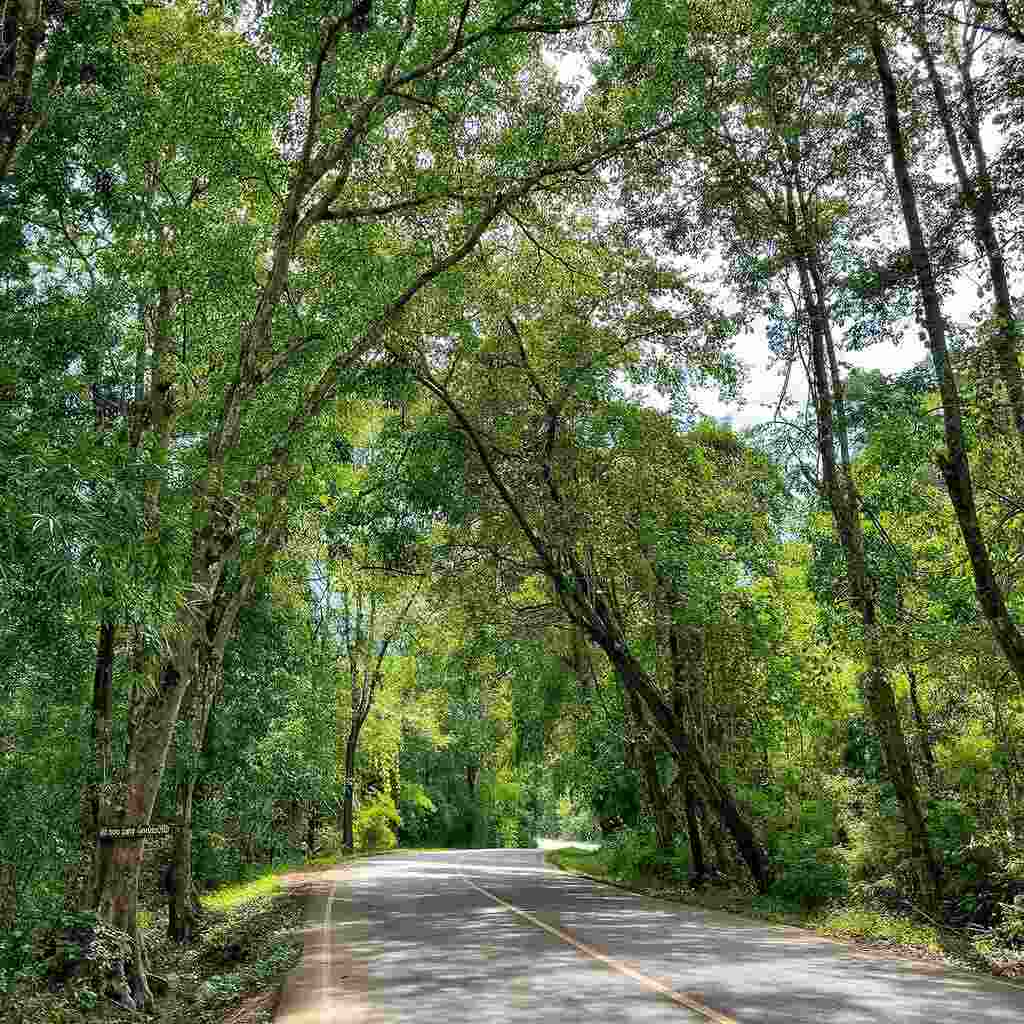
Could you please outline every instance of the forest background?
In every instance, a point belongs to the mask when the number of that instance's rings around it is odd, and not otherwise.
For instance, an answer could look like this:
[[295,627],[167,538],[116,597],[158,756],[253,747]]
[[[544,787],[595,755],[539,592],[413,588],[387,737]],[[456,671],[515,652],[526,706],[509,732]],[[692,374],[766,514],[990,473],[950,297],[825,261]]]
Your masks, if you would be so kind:
[[[1014,0],[748,0],[733,4],[647,0],[204,0],[8,0],[0,43],[0,988],[13,992],[56,927],[103,927],[122,938],[123,1007],[153,1007],[144,931],[173,865],[173,900],[159,927],[184,948],[202,932],[201,893],[288,857],[394,846],[531,846],[538,835],[607,839],[598,867],[700,890],[725,885],[768,912],[843,907],[862,921],[905,915],[971,960],[1014,964],[1024,939],[1024,500],[1020,169],[1024,166],[1024,10]],[[741,341],[757,335],[784,381],[772,409],[740,431],[711,416],[751,387]],[[927,355],[904,370],[883,372],[879,355],[913,336]],[[104,836],[166,823],[167,836]]]

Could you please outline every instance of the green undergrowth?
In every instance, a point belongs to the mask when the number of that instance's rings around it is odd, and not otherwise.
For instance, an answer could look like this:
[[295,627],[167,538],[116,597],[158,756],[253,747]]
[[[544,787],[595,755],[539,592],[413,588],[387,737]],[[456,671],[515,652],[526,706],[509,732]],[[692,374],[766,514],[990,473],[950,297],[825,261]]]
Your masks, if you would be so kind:
[[876,942],[880,944],[892,943],[902,947],[915,947],[937,955],[943,952],[939,934],[935,927],[915,922],[909,918],[861,907],[839,907],[810,916],[808,924],[817,931],[836,938]]
[[[827,936],[843,940],[870,943],[887,949],[930,958],[948,953],[936,928],[893,913],[842,904],[811,910],[777,899],[759,896],[750,889],[737,885],[718,885],[693,888],[681,880],[632,868],[629,864],[623,865],[614,847],[591,851],[571,846],[546,853],[545,861],[564,870],[584,874],[629,888],[701,907],[737,913],[778,923],[806,928]],[[955,960],[963,966],[963,957]]]
[[371,851],[345,855],[330,853],[311,859],[300,859],[271,864],[258,865],[250,868],[245,879],[221,886],[201,897],[202,906],[215,911],[227,911],[250,900],[280,891],[283,877],[293,872],[308,872],[323,871],[353,860],[385,853],[399,853],[422,852],[396,849]]
[[219,901],[204,901],[204,918],[197,943],[183,950],[161,935],[153,936],[150,954],[153,971],[166,977],[170,988],[158,1007],[160,1024],[218,1024],[244,1004],[249,1004],[252,1012],[243,1018],[254,1023],[270,1022],[279,990],[287,973],[300,961],[302,947],[301,928],[304,917],[303,900],[280,890],[279,878],[269,873],[244,885],[232,886],[219,895]]
[[273,894],[281,890],[283,876],[290,871],[299,869],[286,866],[268,869],[262,874],[248,880],[225,886],[202,896],[201,903],[206,910],[226,912],[255,899]]
[[[196,943],[185,948],[166,939],[167,910],[141,912],[139,921],[146,946],[150,981],[156,1000],[155,1015],[147,1018],[119,1006],[107,981],[116,970],[116,959],[124,953],[115,940],[129,938],[111,929],[112,938],[99,948],[90,936],[97,923],[91,913],[64,915],[34,936],[33,963],[0,988],[0,1018],[7,1024],[114,1024],[147,1019],[160,1024],[218,1024],[227,1019],[243,1024],[269,1024],[284,977],[301,957],[304,906],[302,900],[282,889],[282,877],[292,871],[328,868],[339,861],[336,856],[317,861],[267,867],[244,882],[226,886],[202,898],[203,913]],[[113,950],[109,965],[99,958],[98,950]]]
[[[203,912],[195,944],[185,948],[166,939],[167,915],[165,906],[139,912],[138,921],[146,947],[151,985],[156,999],[155,1016],[147,1017],[119,1006],[109,979],[117,974],[117,964],[130,947],[128,936],[98,922],[92,913],[63,914],[23,936],[24,954],[21,968],[0,973],[0,1019],[5,1024],[109,1024],[145,1020],[158,1024],[269,1024],[284,977],[301,958],[301,929],[305,912],[302,898],[286,890],[284,877],[295,872],[312,873],[373,854],[368,852],[347,856],[330,853],[317,858],[250,867],[244,880],[222,886],[201,898]],[[93,941],[93,934],[102,934],[102,942]]]

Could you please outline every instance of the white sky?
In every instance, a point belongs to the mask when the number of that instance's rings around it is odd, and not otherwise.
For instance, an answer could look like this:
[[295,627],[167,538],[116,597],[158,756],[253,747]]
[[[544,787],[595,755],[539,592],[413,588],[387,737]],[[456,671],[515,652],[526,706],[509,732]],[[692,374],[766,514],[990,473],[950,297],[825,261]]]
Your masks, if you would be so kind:
[[[696,396],[701,411],[716,418],[730,418],[735,429],[739,430],[771,419],[778,400],[784,377],[784,365],[770,368],[771,354],[763,328],[756,329],[754,335],[741,335],[735,347],[736,353],[750,370],[749,379],[743,393],[743,405],[721,402],[713,389],[702,389]],[[879,343],[864,351],[844,353],[841,358],[845,363],[862,368],[876,368],[885,373],[899,372],[914,366],[927,354],[924,346],[912,335],[898,347],[889,343]],[[806,399],[808,390],[802,367],[796,365],[791,375],[787,395],[802,402]]]
[[[765,321],[759,318],[752,334],[742,334],[735,340],[734,352],[748,369],[748,377],[740,403],[724,403],[718,399],[717,389],[702,389],[693,393],[701,412],[718,419],[729,418],[737,430],[772,419],[783,381],[785,368],[782,364],[774,365],[765,330]],[[927,348],[918,338],[916,326],[910,324],[900,344],[880,342],[862,351],[842,353],[841,360],[848,365],[865,369],[874,368],[886,374],[898,373],[911,368],[927,356]],[[594,81],[586,69],[585,59],[579,54],[552,55],[550,59],[562,82],[579,84],[584,90]],[[944,314],[953,320],[964,321],[978,304],[975,296],[977,284],[967,274],[958,293],[945,303]],[[801,365],[796,364],[790,377],[787,396],[802,403],[809,393]]]

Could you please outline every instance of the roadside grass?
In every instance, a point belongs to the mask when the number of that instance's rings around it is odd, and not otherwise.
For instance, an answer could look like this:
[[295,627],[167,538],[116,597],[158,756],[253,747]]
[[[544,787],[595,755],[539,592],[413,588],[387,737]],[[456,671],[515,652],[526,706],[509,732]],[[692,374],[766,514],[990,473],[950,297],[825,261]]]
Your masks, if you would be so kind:
[[[185,948],[168,940],[166,902],[154,900],[150,908],[139,910],[137,920],[146,946],[150,981],[156,1000],[154,1024],[270,1024],[285,976],[301,958],[305,905],[301,895],[285,890],[284,877],[295,872],[315,873],[366,855],[324,854],[313,859],[297,858],[283,862],[250,866],[246,878],[201,896],[203,913],[194,944]],[[102,963],[89,953],[72,955],[68,963],[82,959],[83,976],[69,979],[52,976],[43,960],[49,951],[42,947],[33,954],[34,967],[0,988],[0,1019],[6,1024],[129,1024],[142,1018],[137,1012],[124,1009],[107,996],[105,971],[115,968],[117,959]]]
[[225,912],[230,911],[251,900],[278,892],[281,888],[281,877],[290,871],[300,869],[297,865],[280,865],[269,868],[263,873],[249,880],[228,885],[201,896],[200,901],[204,909]]
[[294,872],[313,872],[327,870],[338,865],[371,856],[394,853],[428,852],[417,849],[393,849],[389,850],[360,852],[348,855],[333,853],[327,853],[311,859],[302,858],[254,866],[249,869],[250,877],[218,888],[201,896],[201,903],[204,908],[215,911],[229,911],[250,900],[281,891],[283,877]]
[[840,939],[849,939],[881,943],[894,943],[900,946],[924,949],[939,956],[943,951],[939,935],[935,927],[918,923],[906,918],[869,909],[854,907],[839,907],[809,917],[808,926],[821,933]]
[[707,886],[697,889],[648,875],[626,874],[614,871],[609,864],[610,852],[606,850],[589,851],[572,847],[547,852],[545,856],[547,862],[563,870],[586,875],[659,897],[709,909],[722,910],[781,924],[804,928],[832,938],[876,945],[890,951],[930,959],[943,957],[943,946],[936,928],[900,916],[853,906],[840,906],[809,912],[760,896],[738,886],[727,887]]
[[305,915],[304,902],[294,894],[282,891],[280,877],[285,871],[277,869],[240,884],[227,887],[203,900],[204,916],[196,943],[184,949],[169,942],[162,933],[147,943],[154,973],[165,975],[168,990],[159,1002],[157,1016],[160,1024],[219,1024],[230,1020],[234,1024],[269,1024],[287,973],[298,963],[302,952],[301,928]]

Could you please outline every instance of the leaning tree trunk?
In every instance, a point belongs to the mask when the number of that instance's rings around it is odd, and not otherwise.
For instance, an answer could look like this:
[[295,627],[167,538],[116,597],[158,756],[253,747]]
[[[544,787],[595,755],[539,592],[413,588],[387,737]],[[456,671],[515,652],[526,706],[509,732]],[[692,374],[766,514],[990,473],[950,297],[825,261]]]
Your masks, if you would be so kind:
[[[584,631],[592,643],[604,651],[623,685],[638,696],[647,708],[653,723],[670,744],[680,769],[692,770],[696,780],[734,841],[758,889],[764,893],[770,887],[773,875],[769,856],[731,793],[704,756],[689,731],[679,722],[644,668],[630,651],[618,617],[604,594],[569,545],[560,546],[543,537],[535,530],[498,471],[481,436],[464,411],[443,386],[420,368],[417,375],[446,405],[475,448],[491,481],[538,557],[541,569],[552,583],[560,603],[571,621]],[[557,488],[551,487],[551,470],[549,464],[544,470],[555,505],[562,504]]]
[[685,727],[679,723],[641,665],[618,638],[602,630],[594,630],[594,640],[603,646],[624,685],[645,703],[652,719],[672,748],[680,770],[692,772],[698,785],[733,840],[759,891],[766,892],[773,878],[769,857],[755,831],[727,786],[722,781]]
[[[630,651],[616,614],[602,590],[595,586],[582,565],[572,552],[564,551],[561,560],[565,568],[553,580],[566,609],[587,632],[593,642],[602,648],[627,691],[639,698],[648,711],[652,722],[665,738],[677,760],[678,770],[690,772],[706,803],[712,807],[726,831],[731,837],[758,890],[765,893],[773,881],[773,871],[768,853],[747,817],[692,733],[675,714],[641,664]],[[549,556],[548,563],[555,567]]]
[[700,885],[708,876],[708,870],[701,836],[699,819],[700,813],[699,798],[689,777],[687,777],[684,786],[684,802],[688,836],[693,870],[693,884]]
[[1016,315],[1009,283],[1004,255],[994,221],[995,197],[986,153],[981,135],[981,119],[978,108],[976,87],[971,69],[973,53],[962,53],[959,69],[964,107],[960,125],[974,157],[976,176],[972,178],[967,169],[957,132],[957,123],[949,106],[945,84],[936,65],[928,35],[924,0],[917,0],[917,46],[925,64],[950,157],[957,177],[961,197],[970,210],[975,239],[988,264],[993,293],[996,321],[987,345],[994,354],[1006,391],[1019,442],[1024,443],[1024,376],[1019,359],[1020,323]]
[[882,95],[887,135],[910,251],[910,256],[923,306],[925,326],[942,402],[946,450],[937,453],[937,462],[945,480],[972,567],[979,605],[1008,663],[1019,679],[1024,683],[1024,636],[1012,618],[997,578],[979,521],[964,433],[961,400],[946,340],[946,329],[937,285],[918,209],[917,196],[910,169],[910,162],[902,131],[896,82],[878,24],[872,0],[859,0],[869,44],[874,57]]
[[654,820],[657,848],[664,852],[674,851],[677,828],[675,816],[670,805],[669,799],[661,780],[654,747],[650,740],[642,734],[644,723],[643,709],[638,698],[634,692],[627,690],[636,738],[634,742],[634,754],[640,770],[647,802]]

